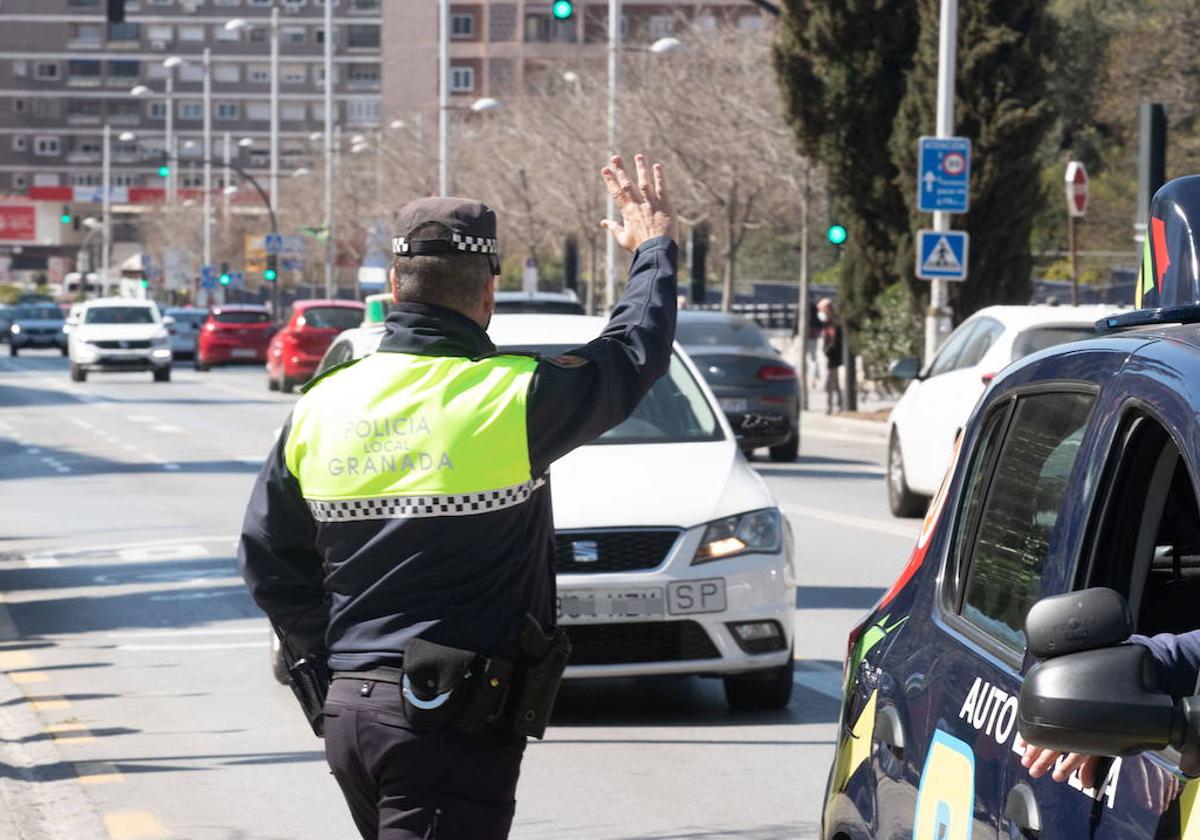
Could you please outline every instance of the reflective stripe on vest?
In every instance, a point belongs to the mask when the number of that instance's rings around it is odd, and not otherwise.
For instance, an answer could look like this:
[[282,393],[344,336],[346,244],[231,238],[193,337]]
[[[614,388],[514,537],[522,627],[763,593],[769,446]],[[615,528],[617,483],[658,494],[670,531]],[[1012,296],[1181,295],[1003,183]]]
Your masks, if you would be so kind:
[[318,521],[329,522],[357,519],[381,519],[470,514],[514,506],[527,500],[538,484],[530,474],[525,403],[537,360],[521,356],[495,356],[476,361],[461,357],[441,357],[379,352],[316,383],[296,405],[285,449],[286,463]]

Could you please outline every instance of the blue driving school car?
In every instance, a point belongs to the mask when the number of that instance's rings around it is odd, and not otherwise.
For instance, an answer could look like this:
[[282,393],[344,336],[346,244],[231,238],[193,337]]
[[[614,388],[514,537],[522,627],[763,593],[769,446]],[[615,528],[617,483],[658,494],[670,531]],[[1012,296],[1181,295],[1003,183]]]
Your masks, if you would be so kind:
[[[1200,624],[1200,176],[1171,180],[1154,198],[1136,293],[1138,309],[1098,322],[1096,336],[1031,355],[997,375],[961,434],[957,454],[902,575],[849,637],[838,741],[826,793],[821,832],[824,839],[995,840],[999,838],[1200,838],[1200,700],[1195,695],[1196,643],[1184,635]],[[1066,783],[1031,776],[1021,763],[1022,737],[1043,747],[1105,756],[1091,788],[1076,774]],[[1161,651],[1179,652],[1185,688],[1172,688],[1172,664]]]

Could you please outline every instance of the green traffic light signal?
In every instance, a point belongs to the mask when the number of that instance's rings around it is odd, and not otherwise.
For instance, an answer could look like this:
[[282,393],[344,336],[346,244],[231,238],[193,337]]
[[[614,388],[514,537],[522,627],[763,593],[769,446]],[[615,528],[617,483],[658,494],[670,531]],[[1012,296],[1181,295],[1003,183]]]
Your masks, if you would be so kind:
[[274,269],[268,268],[264,271],[263,276],[264,280],[270,282],[274,282],[277,278],[277,273]]
[[552,6],[552,14],[555,19],[560,20],[566,20],[572,18],[574,11],[574,4],[569,0],[556,0]]
[[845,227],[839,224],[834,224],[829,227],[827,231],[827,240],[832,244],[836,246],[842,245],[846,242],[848,235]]
[[64,213],[60,215],[60,222],[63,224],[71,224],[73,220],[72,216],[68,213]]
[[218,282],[223,286],[228,286],[231,281],[231,277],[229,273],[223,273],[218,277]]
[[159,176],[165,178],[169,176],[170,172],[170,167],[164,164],[159,166],[157,171]]

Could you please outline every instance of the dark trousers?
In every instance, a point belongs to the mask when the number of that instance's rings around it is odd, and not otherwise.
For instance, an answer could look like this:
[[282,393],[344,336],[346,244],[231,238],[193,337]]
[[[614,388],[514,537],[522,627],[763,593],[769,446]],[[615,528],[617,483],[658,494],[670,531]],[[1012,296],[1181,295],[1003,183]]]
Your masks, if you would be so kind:
[[435,732],[413,731],[404,714],[398,685],[383,682],[337,679],[331,686],[325,708],[325,746],[328,763],[349,805],[356,826],[365,840],[503,840],[507,838],[515,809],[515,792],[526,738],[514,734],[488,733],[468,735],[451,728]]

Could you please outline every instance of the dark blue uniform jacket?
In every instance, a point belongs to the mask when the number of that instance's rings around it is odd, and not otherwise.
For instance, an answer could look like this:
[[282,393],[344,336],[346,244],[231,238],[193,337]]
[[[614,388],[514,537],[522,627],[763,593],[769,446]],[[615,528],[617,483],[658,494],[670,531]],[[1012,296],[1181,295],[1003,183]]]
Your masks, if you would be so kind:
[[[285,636],[285,642],[296,655],[328,655],[331,668],[350,671],[397,663],[408,640],[416,636],[484,654],[500,652],[512,639],[521,617],[530,612],[548,628],[555,623],[554,530],[548,481],[520,506],[469,516],[322,522],[313,519],[296,478],[287,469],[283,452],[290,426],[285,426],[256,482],[245,517],[239,551],[239,566],[254,599]],[[541,359],[531,383],[527,406],[527,431],[532,477],[541,477],[555,460],[627,419],[652,384],[667,371],[675,329],[677,248],[670,239],[658,238],[643,244],[634,258],[627,287],[599,338],[570,353],[578,359]],[[496,351],[483,329],[460,313],[434,306],[401,303],[389,316],[379,352],[480,358]]]

